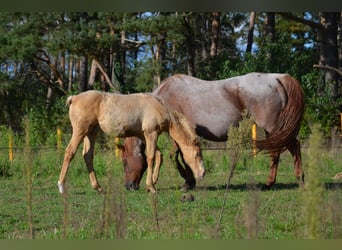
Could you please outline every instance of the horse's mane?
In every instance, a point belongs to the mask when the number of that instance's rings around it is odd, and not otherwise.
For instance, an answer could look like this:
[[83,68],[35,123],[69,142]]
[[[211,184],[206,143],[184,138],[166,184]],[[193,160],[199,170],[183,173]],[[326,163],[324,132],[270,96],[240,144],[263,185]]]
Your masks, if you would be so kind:
[[177,125],[175,126],[180,126],[185,133],[186,136],[190,143],[197,144],[199,144],[199,141],[197,135],[193,129],[192,129],[187,120],[185,116],[181,113],[175,110],[170,110],[171,114],[173,118],[171,120],[171,126]]

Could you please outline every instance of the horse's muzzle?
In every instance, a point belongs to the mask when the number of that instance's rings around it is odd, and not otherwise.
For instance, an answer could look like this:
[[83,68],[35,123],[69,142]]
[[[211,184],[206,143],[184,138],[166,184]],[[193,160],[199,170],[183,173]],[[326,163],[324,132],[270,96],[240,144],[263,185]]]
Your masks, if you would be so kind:
[[194,177],[198,180],[199,180],[203,179],[206,173],[206,171],[203,165],[202,168],[198,171],[196,176]]
[[127,182],[125,185],[126,189],[129,190],[138,190],[139,189],[139,185],[134,182]]

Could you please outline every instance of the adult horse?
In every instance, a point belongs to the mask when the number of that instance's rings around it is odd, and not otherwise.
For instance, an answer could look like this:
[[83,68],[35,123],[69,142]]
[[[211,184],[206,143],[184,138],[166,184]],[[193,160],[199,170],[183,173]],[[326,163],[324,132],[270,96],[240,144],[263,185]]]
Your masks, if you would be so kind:
[[177,142],[185,158],[185,160],[192,170],[196,178],[203,178],[205,171],[203,165],[201,152],[196,134],[191,128],[182,114],[172,110],[161,100],[149,94],[133,94],[129,95],[113,94],[96,91],[88,91],[80,94],[68,97],[67,102],[69,106],[69,116],[73,130],[71,139],[65,151],[64,160],[58,182],[59,191],[63,194],[65,179],[70,163],[82,139],[84,143],[83,155],[89,174],[91,186],[99,192],[103,191],[96,177],[93,165],[94,148],[96,135],[100,129],[107,134],[112,134],[118,137],[124,137],[135,136],[141,139],[146,146],[147,172],[146,183],[147,191],[156,192],[154,185],[157,179],[152,177],[153,169],[153,165],[157,149],[157,140],[159,135],[163,132],[168,132],[172,139]]
[[[199,136],[212,141],[226,141],[229,126],[238,124],[242,117],[244,110],[254,116],[256,124],[266,131],[266,139],[256,141],[256,146],[261,150],[268,151],[271,157],[270,173],[265,186],[270,187],[275,183],[280,155],[284,150],[289,150],[293,157],[294,161],[295,176],[303,181],[304,176],[302,168],[300,144],[297,138],[304,111],[304,98],[302,89],[297,80],[287,74],[263,73],[250,73],[244,75],[216,81],[206,81],[190,76],[177,74],[166,79],[153,93],[174,109],[182,113]],[[185,180],[185,188],[194,187],[196,182],[188,166],[182,167],[178,159],[179,150],[176,155],[176,163],[181,175]],[[137,164],[135,171],[137,173],[145,171]],[[132,178],[125,184],[137,183],[137,179]]]

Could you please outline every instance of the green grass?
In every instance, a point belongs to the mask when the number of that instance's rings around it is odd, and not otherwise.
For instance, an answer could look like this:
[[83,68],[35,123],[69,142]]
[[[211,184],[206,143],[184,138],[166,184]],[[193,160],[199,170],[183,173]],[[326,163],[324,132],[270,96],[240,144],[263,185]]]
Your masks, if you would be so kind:
[[[197,189],[190,192],[195,196],[194,202],[181,202],[182,193],[178,188],[184,183],[168,156],[169,150],[164,149],[164,161],[157,186],[157,194],[153,195],[144,191],[145,176],[141,188],[137,191],[126,191],[123,186],[123,173],[121,161],[114,157],[113,151],[98,148],[95,153],[95,167],[101,184],[107,191],[106,195],[99,194],[91,188],[80,148],[71,164],[67,179],[68,191],[65,204],[56,185],[64,153],[50,148],[32,151],[32,220],[35,239],[59,239],[64,238],[75,239],[112,238],[139,239],[244,239],[248,238],[269,239],[300,239],[307,238],[306,231],[303,189],[298,187],[293,172],[292,158],[288,152],[282,154],[276,185],[272,190],[263,191],[258,188],[266,181],[268,174],[269,157],[261,154],[254,158],[249,156],[251,151],[244,152],[238,162],[224,204],[224,199],[229,167],[229,154],[224,151],[204,151],[204,158],[208,171],[203,181],[199,182]],[[18,150],[12,163],[7,160],[8,154],[7,150],[0,150],[0,157],[0,188],[0,239],[15,239],[30,238],[30,231],[26,193],[27,189],[25,171],[25,158]],[[318,225],[320,238],[341,238],[342,233],[341,223],[342,219],[341,204],[342,182],[331,179],[335,174],[342,171],[341,149],[322,149],[318,157],[320,176],[324,188]],[[304,168],[308,159],[307,148],[302,149]],[[223,205],[223,213],[218,227],[218,222]]]

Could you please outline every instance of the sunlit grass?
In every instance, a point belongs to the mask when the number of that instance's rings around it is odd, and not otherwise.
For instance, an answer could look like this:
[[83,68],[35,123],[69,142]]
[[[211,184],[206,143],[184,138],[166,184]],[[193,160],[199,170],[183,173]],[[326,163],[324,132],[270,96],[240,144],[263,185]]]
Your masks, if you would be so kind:
[[[212,239],[218,236],[222,239],[245,239],[249,238],[268,239],[299,239],[308,238],[303,201],[303,190],[299,188],[293,173],[293,165],[291,155],[286,152],[281,157],[277,181],[274,189],[266,191],[252,189],[265,183],[268,175],[269,159],[264,153],[253,157],[248,149],[244,149],[236,165],[225,204],[224,200],[230,161],[229,151],[203,151],[204,159],[208,170],[204,180],[198,183],[196,190],[189,191],[195,198],[193,202],[181,202],[182,193],[178,188],[184,183],[168,155],[171,147],[166,138],[160,146],[164,154],[164,161],[157,186],[158,193],[154,196],[144,190],[145,178],[143,178],[140,189],[134,192],[125,190],[123,184],[123,171],[120,159],[116,158],[111,147],[96,147],[94,164],[100,183],[108,191],[105,195],[99,194],[91,188],[86,168],[79,149],[71,165],[67,178],[68,196],[65,210],[63,200],[56,185],[64,153],[48,148],[31,151],[32,174],[31,205],[35,239],[58,239],[65,238],[72,239],[113,238],[136,239]],[[0,195],[1,199],[0,214],[0,239],[15,239],[30,238],[30,227],[27,217],[27,191],[26,178],[23,169],[28,158],[16,153],[13,163],[7,160],[7,150],[0,150],[1,168],[6,168],[8,173],[0,176]],[[322,198],[324,214],[320,217],[320,238],[340,238],[342,215],[340,211],[342,186],[341,181],[331,179],[335,174],[341,171],[342,161],[340,148],[328,149],[324,148],[319,150],[319,175],[323,185]],[[304,147],[303,152],[304,172],[310,158],[309,149]],[[216,227],[220,217],[220,227]],[[223,204],[224,208],[221,216]]]

